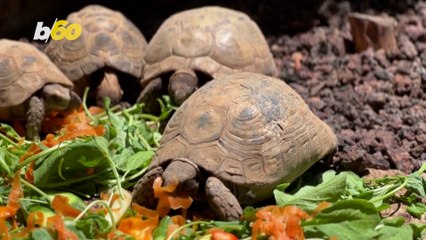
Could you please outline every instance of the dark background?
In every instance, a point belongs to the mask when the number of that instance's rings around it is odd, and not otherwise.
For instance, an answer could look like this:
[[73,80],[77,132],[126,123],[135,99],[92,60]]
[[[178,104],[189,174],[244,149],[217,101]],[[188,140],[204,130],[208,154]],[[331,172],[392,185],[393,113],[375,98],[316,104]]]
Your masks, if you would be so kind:
[[326,0],[271,0],[265,1],[251,0],[223,1],[167,0],[145,1],[116,0],[96,1],[74,0],[61,1],[55,0],[0,0],[0,38],[18,39],[24,37],[32,40],[37,21],[43,21],[45,25],[50,26],[55,18],[64,19],[71,12],[76,11],[89,4],[99,4],[122,12],[133,22],[138,26],[148,41],[165,18],[178,11],[208,5],[219,5],[239,10],[248,14],[256,21],[267,36],[273,35],[292,34],[303,32],[315,26],[326,25],[330,15],[343,13],[349,11],[358,11],[362,12],[369,11],[386,12],[391,14],[396,11],[403,12],[408,7],[414,4],[415,0],[371,0],[334,1]]

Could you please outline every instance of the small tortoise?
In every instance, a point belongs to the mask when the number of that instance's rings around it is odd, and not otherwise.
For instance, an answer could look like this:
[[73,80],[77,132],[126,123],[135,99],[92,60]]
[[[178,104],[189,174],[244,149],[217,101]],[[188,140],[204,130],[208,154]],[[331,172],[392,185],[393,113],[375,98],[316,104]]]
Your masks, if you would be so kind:
[[[86,86],[97,86],[96,99],[98,105],[102,105],[104,97],[109,97],[112,103],[116,104],[120,102],[123,96],[123,92],[122,88],[127,87],[131,90],[140,88],[139,81],[143,71],[144,57],[147,43],[141,32],[127,19],[119,12],[97,5],[89,5],[77,12],[73,13],[68,16],[67,21],[71,23],[79,23],[82,27],[82,32],[79,38],[75,40],[69,40],[65,39],[58,41],[51,40],[45,50],[46,53],[52,60],[76,86],[76,92],[81,96]],[[117,73],[126,73],[126,77],[135,80],[126,82],[124,86],[120,86],[119,80],[124,81],[117,77]],[[140,92],[139,90],[133,93],[135,101]],[[100,78],[96,78],[96,73],[100,74]]]
[[271,197],[274,188],[280,183],[293,181],[317,161],[333,153],[337,146],[337,139],[331,128],[312,113],[300,96],[286,84],[278,79],[254,73],[243,72],[220,77],[206,84],[194,93],[176,112],[167,125],[158,150],[150,166],[148,173],[141,178],[134,188],[133,195],[135,201],[148,207],[155,205],[152,189],[153,180],[161,175],[165,186],[178,181],[177,194],[188,195],[198,199],[205,198],[220,219],[238,219],[242,213],[241,205],[252,204]]
[[202,85],[206,81],[224,74],[240,71],[255,72],[273,76],[277,75],[276,67],[268,45],[263,34],[257,25],[249,16],[244,13],[221,7],[202,7],[177,13],[165,20],[149,43],[145,57],[146,63],[144,74],[141,84],[144,89],[139,100],[143,102],[148,102],[158,96],[159,90],[163,88],[161,76],[168,84],[168,91],[175,103],[179,105],[195,91],[198,85]]
[[27,43],[3,39],[0,42],[0,119],[5,120],[26,120],[27,136],[29,139],[36,140],[39,138],[39,134],[44,116],[46,111],[57,110],[65,110],[79,107],[81,103],[79,96],[72,91],[73,84],[50,60],[46,55],[35,47]]

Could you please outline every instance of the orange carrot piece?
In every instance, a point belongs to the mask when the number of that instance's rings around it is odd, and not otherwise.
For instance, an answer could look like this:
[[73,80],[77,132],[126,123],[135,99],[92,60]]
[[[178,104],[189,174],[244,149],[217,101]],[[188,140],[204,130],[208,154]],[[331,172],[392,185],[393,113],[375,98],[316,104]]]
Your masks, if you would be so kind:
[[0,209],[0,219],[4,219],[9,218],[15,216],[17,211],[20,207],[19,203],[19,199],[22,193],[20,178],[20,171],[18,171],[15,175],[13,181],[11,185],[11,189],[8,198],[8,202],[6,206],[1,206]]
[[162,186],[162,179],[163,178],[159,177],[154,180],[153,186],[154,192],[154,197],[159,199],[156,210],[161,217],[165,216],[171,209],[176,210],[181,208],[185,210],[189,208],[193,201],[193,199],[189,196],[178,196],[173,194],[178,184],[177,182],[167,186]]
[[1,218],[0,219],[0,235],[2,238],[0,239],[6,240],[10,240],[11,238],[10,236],[8,227],[7,227],[5,219]]
[[53,200],[52,203],[52,207],[55,211],[56,212],[61,214],[65,216],[73,217],[77,217],[81,212],[80,210],[76,209],[69,204],[69,200],[67,197],[59,195],[56,195]]
[[78,236],[73,232],[69,230],[66,228],[64,223],[63,218],[61,215],[57,214],[57,215],[52,216],[47,219],[48,224],[52,227],[57,231],[57,234],[58,240],[78,240]]
[[31,231],[32,230],[37,227],[35,226],[37,225],[42,226],[44,223],[45,218],[44,213],[40,211],[35,211],[37,212],[32,212],[28,215],[27,220],[27,229]]
[[252,238],[253,240],[257,238],[259,234],[264,234],[270,237],[269,239],[292,240],[303,240],[304,238],[303,230],[300,224],[302,219],[306,219],[309,218],[309,215],[300,209],[294,206],[268,206],[259,210],[256,214],[256,219],[252,226]]

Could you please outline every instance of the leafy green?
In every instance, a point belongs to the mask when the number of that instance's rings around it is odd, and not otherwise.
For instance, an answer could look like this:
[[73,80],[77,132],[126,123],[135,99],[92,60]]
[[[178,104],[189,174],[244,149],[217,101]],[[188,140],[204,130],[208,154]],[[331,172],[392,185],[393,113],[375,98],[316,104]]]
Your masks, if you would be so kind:
[[110,230],[110,223],[106,220],[104,216],[97,214],[92,214],[90,213],[86,215],[76,223],[76,228],[84,233],[85,237],[93,239],[96,235],[101,234],[108,233]]
[[358,199],[349,199],[345,200],[342,200],[335,203],[329,207],[319,212],[312,220],[303,222],[302,227],[303,225],[305,237],[312,238],[316,237],[321,238],[335,236],[339,239],[349,239],[347,240],[356,239],[371,239],[375,235],[374,228],[380,223],[380,216],[374,206],[366,200]]
[[41,228],[38,228],[31,231],[30,239],[33,240],[52,240],[54,239],[49,232],[45,229]]
[[393,226],[382,225],[376,228],[377,231],[375,235],[374,234],[374,239],[383,240],[396,240],[409,239],[413,239],[413,231],[411,227],[407,225],[397,227]]
[[157,228],[154,230],[153,235],[154,240],[161,240],[166,239],[167,235],[168,226],[172,223],[170,218],[169,216],[165,216],[160,222]]
[[107,170],[108,166],[106,163],[106,159],[101,148],[98,144],[98,140],[103,138],[94,138],[90,137],[83,140],[76,140],[72,142],[65,147],[59,148],[46,157],[38,159],[35,163],[34,174],[34,183],[41,188],[49,188],[49,184],[56,184],[60,182],[65,182],[75,183],[73,180],[83,179],[88,176],[86,172],[87,168],[95,168],[95,172],[99,172]]
[[353,173],[347,172],[343,172],[337,175],[335,172],[330,170],[323,174],[323,182],[316,186],[306,186],[302,188],[296,193],[292,195],[283,192],[278,190],[274,190],[275,199],[278,205],[295,205],[301,208],[306,211],[311,212],[317,207],[318,203],[325,201],[330,202],[334,202],[341,198],[346,192],[346,188],[349,182],[351,186],[359,186],[353,182],[355,178]]
[[419,218],[424,214],[426,213],[426,204],[425,204],[421,202],[417,202],[410,205],[406,208],[407,212],[414,216]]

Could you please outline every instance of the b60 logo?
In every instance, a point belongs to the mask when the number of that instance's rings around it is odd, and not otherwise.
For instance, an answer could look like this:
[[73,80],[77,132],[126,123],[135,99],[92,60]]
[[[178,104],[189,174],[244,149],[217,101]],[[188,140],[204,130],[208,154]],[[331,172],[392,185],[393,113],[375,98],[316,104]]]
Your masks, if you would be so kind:
[[50,36],[53,40],[61,40],[65,38],[68,40],[74,40],[78,38],[81,34],[82,30],[81,25],[75,23],[67,24],[69,23],[65,20],[59,20],[59,22],[56,18],[51,30],[48,26],[43,26],[43,22],[37,22],[37,24],[34,35],[33,39],[36,40],[45,40],[45,42],[47,42]]

